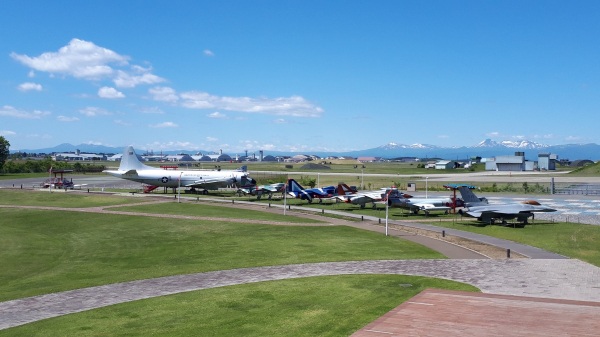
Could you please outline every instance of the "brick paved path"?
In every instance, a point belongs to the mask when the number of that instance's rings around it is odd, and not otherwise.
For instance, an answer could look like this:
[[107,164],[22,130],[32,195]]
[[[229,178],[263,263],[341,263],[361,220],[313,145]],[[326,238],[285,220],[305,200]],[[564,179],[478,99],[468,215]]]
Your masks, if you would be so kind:
[[0,330],[44,319],[130,301],[196,290],[256,282],[329,275],[368,274],[392,274],[419,275],[449,279],[472,284],[487,293],[592,301],[600,301],[600,268],[573,259],[549,260],[522,259],[518,260],[468,260],[407,260],[322,263],[237,269],[166,277],[99,286],[3,302],[0,302]]

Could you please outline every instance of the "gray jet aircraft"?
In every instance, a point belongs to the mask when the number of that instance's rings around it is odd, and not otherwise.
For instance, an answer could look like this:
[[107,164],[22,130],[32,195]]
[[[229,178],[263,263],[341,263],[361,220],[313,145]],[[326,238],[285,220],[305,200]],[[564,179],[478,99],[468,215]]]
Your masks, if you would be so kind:
[[508,220],[515,219],[523,225],[528,224],[528,218],[534,218],[534,213],[539,212],[555,212],[555,209],[545,206],[534,200],[525,201],[520,203],[502,204],[489,204],[486,198],[479,198],[467,187],[458,187],[459,191],[465,203],[465,208],[459,210],[459,214],[464,214],[468,216],[475,217],[479,221],[494,225],[497,221],[501,221],[502,225],[506,225]]

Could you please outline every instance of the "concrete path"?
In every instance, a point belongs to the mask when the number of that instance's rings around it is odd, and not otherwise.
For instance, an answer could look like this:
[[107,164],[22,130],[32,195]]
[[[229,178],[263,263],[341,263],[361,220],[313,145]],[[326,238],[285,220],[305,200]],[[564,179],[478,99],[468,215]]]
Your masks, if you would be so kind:
[[5,329],[39,320],[131,301],[184,292],[240,284],[316,276],[360,274],[392,274],[415,275],[443,278],[471,284],[479,288],[485,293],[590,301],[600,302],[600,268],[588,264],[577,260],[533,260],[529,259],[511,260],[487,260],[408,260],[341,262],[305,264],[229,270],[174,276],[120,283],[80,289],[3,302],[0,303],[0,329]]

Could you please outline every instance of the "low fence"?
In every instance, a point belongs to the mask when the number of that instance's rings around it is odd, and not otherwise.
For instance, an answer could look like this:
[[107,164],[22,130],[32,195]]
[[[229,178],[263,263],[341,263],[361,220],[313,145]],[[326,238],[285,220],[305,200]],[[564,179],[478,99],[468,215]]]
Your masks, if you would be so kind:
[[572,184],[559,186],[557,183],[554,187],[553,194],[576,195],[600,195],[600,184]]

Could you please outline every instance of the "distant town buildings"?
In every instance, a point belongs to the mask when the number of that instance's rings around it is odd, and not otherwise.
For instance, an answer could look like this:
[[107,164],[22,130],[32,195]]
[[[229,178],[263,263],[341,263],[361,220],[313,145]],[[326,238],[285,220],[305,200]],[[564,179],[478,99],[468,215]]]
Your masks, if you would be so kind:
[[[513,171],[556,170],[556,164],[576,166],[582,166],[593,162],[589,160],[580,160],[572,161],[558,159],[558,155],[550,153],[539,153],[536,161],[525,160],[525,152],[517,152],[513,155],[484,158],[478,157],[474,159],[461,161],[443,160],[430,160],[426,161],[413,157],[404,157],[388,160],[381,157],[362,156],[355,159],[359,163],[365,163],[386,161],[409,162],[422,162],[423,167],[432,169],[445,170],[460,168],[469,168],[474,163],[485,163],[485,169],[489,171]],[[177,154],[173,155],[148,153],[137,156],[140,160],[144,161],[189,163],[194,162],[240,162],[249,161],[282,162],[294,163],[321,160],[320,156],[305,154],[300,154],[292,156],[280,156],[264,155],[263,151],[259,151],[259,155],[246,153],[241,156],[237,155],[233,157],[221,151],[217,153],[204,154],[198,153],[193,155],[185,154]],[[78,151],[71,153],[57,153],[52,155],[52,159],[56,161],[121,161],[122,153],[109,156],[101,154],[82,153]],[[354,159],[349,157],[333,157],[325,157],[326,160],[339,159]]]
[[545,170],[556,170],[556,163],[559,155],[546,153],[539,153],[537,161],[529,161],[525,159],[525,152],[515,152],[515,155],[511,156],[499,156],[492,158],[487,158],[485,161],[485,169],[488,171],[522,171]]

